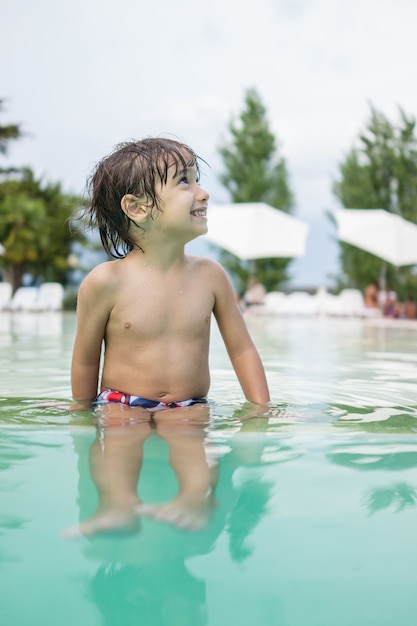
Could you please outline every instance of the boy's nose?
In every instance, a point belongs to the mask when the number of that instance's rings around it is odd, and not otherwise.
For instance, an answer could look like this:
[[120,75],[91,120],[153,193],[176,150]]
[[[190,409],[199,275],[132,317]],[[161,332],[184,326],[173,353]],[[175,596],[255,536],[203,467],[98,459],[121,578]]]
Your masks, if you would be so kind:
[[201,200],[206,201],[210,200],[209,199],[209,193],[204,189],[200,187],[199,188],[198,198]]

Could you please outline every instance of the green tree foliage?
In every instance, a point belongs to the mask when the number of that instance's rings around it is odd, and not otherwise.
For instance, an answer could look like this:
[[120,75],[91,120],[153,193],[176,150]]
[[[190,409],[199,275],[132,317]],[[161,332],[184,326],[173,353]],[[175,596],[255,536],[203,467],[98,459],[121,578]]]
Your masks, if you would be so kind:
[[[344,208],[381,208],[399,215],[413,222],[417,222],[417,139],[415,133],[416,120],[408,116],[399,108],[399,121],[396,125],[384,115],[371,106],[371,113],[364,132],[360,134],[356,145],[348,154],[339,167],[340,176],[332,189]],[[378,280],[382,266],[386,268],[386,284],[397,290],[401,298],[412,292],[416,293],[417,289],[416,277],[409,268],[396,268],[390,264],[385,264],[375,256],[347,244],[340,243],[340,257],[342,273],[338,286],[352,286],[362,289],[373,280]]]
[[[23,274],[29,271],[34,280],[57,281],[66,284],[71,268],[69,258],[73,241],[85,241],[84,235],[78,231],[73,233],[70,224],[70,216],[80,202],[79,198],[62,192],[60,184],[44,184],[41,180],[37,180],[30,168],[16,168],[0,168],[0,242],[2,246],[0,257],[0,266],[13,286],[14,290],[21,286]],[[12,124],[0,126],[0,153],[6,155],[9,142],[21,138],[20,126]],[[0,99],[0,111],[3,104]]]
[[[19,125],[15,124],[7,124],[5,125],[0,125],[0,154],[5,155],[7,154],[10,141],[17,140],[22,136],[22,132]],[[7,168],[5,169],[0,167],[0,174],[10,173],[19,171],[19,168]],[[4,100],[0,98],[0,112],[2,112],[4,108]]]
[[43,203],[38,199],[32,198],[23,192],[13,195],[6,195],[0,206],[1,225],[0,230],[3,241],[4,252],[2,259],[3,264],[9,271],[12,284],[15,288],[21,285],[23,274],[27,265],[37,262],[46,243],[44,233],[46,217]]
[[[19,125],[13,124],[6,125],[0,125],[0,154],[7,154],[8,145],[11,140],[15,140],[20,138],[22,134]],[[0,113],[4,108],[4,100],[0,99]]]
[[57,281],[66,284],[70,267],[69,257],[74,240],[83,241],[85,237],[78,231],[71,231],[70,216],[79,203],[79,198],[62,193],[60,184],[46,184],[35,178],[33,172],[26,167],[18,178],[8,179],[0,183],[0,239],[4,249],[0,262],[15,290],[21,285],[24,272],[29,272],[35,280]]
[[[277,142],[269,127],[265,108],[256,90],[252,88],[246,92],[243,110],[238,118],[232,118],[228,128],[231,137],[219,147],[219,152],[223,160],[224,171],[220,176],[220,180],[230,194],[231,202],[264,202],[289,213],[293,204],[293,196],[289,186],[285,160],[279,155]],[[245,291],[249,276],[253,275],[270,290],[277,289],[279,285],[287,280],[287,267],[292,259],[263,259],[250,262],[245,262],[228,252],[221,250],[220,259],[232,276],[239,291]]]

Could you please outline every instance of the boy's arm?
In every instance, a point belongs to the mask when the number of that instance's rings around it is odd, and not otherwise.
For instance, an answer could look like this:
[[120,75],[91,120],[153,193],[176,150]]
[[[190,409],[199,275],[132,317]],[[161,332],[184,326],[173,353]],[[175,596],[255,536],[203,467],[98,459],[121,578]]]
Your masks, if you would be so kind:
[[248,331],[231,284],[222,267],[216,263],[213,267],[214,287],[215,302],[213,312],[233,366],[246,399],[251,402],[264,405],[270,401],[270,397],[264,369],[261,359]]
[[87,276],[81,285],[79,290],[77,304],[77,330],[72,358],[71,375],[72,396],[74,401],[73,410],[91,410],[92,402],[97,395],[101,348],[110,309],[108,298],[109,290],[100,278],[100,272],[97,267],[94,272]]

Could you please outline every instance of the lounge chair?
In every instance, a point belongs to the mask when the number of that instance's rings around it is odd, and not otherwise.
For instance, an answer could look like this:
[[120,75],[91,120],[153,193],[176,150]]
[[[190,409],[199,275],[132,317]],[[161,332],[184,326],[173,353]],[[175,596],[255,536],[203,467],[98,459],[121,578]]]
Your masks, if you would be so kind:
[[60,283],[50,282],[44,283],[39,287],[21,287],[17,289],[10,303],[8,308],[13,311],[30,311],[34,312],[51,311],[60,311],[63,307],[64,291],[63,287]]
[[8,308],[13,311],[28,311],[33,310],[33,307],[36,307],[36,303],[38,296],[38,288],[34,287],[19,287],[15,292],[11,300],[10,304]]
[[340,292],[339,297],[341,305],[341,315],[350,316],[354,316],[365,317],[367,313],[362,292],[358,289],[344,289]]
[[40,285],[36,306],[36,310],[42,310],[57,311],[63,309],[64,289],[60,283],[54,282],[46,282]]
[[318,314],[318,305],[315,297],[306,292],[296,291],[287,295],[283,301],[282,312],[284,315],[299,316],[310,316]]
[[9,308],[11,302],[12,294],[12,287],[10,283],[6,282],[0,282],[0,310],[5,310]]
[[316,296],[319,302],[319,309],[322,314],[331,316],[342,317],[369,317],[371,314],[370,309],[365,306],[363,294],[359,289],[348,288],[343,290],[337,295],[333,295],[326,292],[322,292]]
[[341,316],[345,315],[342,307],[343,303],[340,296],[327,291],[325,287],[320,287],[314,297],[317,303],[318,313],[321,316]]
[[282,314],[283,310],[283,304],[285,300],[286,296],[284,292],[274,291],[269,292],[265,295],[264,310],[264,314],[269,315],[277,315]]

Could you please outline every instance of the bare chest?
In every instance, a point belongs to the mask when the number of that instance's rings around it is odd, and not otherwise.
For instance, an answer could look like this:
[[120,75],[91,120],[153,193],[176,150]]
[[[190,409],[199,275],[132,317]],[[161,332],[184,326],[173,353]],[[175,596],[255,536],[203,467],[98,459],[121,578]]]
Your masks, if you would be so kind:
[[107,330],[114,336],[128,337],[136,341],[147,341],[175,336],[179,339],[185,340],[205,335],[209,330],[214,301],[213,295],[197,285],[178,284],[174,285],[160,285],[156,288],[151,284],[142,284],[136,289],[122,289],[110,317]]

